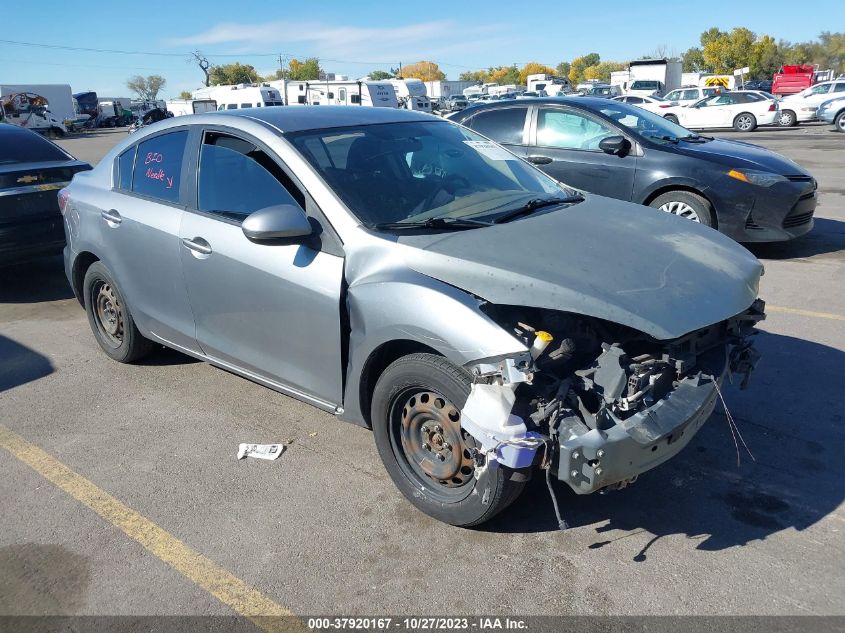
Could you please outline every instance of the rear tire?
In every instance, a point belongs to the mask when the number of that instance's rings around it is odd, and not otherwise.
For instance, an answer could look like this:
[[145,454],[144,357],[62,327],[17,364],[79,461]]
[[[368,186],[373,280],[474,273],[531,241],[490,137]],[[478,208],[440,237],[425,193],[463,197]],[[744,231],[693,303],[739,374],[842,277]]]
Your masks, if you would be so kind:
[[839,113],[834,120],[834,125],[837,131],[845,133],[845,110],[844,112]]
[[779,115],[778,122],[779,126],[786,127],[791,127],[797,125],[797,117],[794,111],[788,110],[781,110]]
[[470,392],[471,376],[442,357],[425,353],[417,353],[400,358],[389,366],[378,379],[372,398],[371,418],[377,448],[385,467],[398,489],[418,509],[436,519],[457,526],[469,527],[486,522],[511,504],[523,490],[527,478],[524,473],[501,466],[478,470],[470,456],[472,448],[478,448],[475,439],[460,428],[460,412]]
[[156,344],[142,336],[137,327],[119,289],[110,272],[101,262],[96,261],[87,269],[83,283],[83,299],[90,326],[99,345],[110,358],[122,363],[130,363],[147,355],[155,349]]
[[757,122],[756,118],[752,113],[745,112],[736,116],[733,122],[733,126],[736,131],[743,132],[751,132],[755,130],[757,126]]
[[714,213],[711,205],[704,197],[692,192],[680,190],[663,193],[650,202],[649,206],[674,215],[697,222],[710,227],[714,227]]

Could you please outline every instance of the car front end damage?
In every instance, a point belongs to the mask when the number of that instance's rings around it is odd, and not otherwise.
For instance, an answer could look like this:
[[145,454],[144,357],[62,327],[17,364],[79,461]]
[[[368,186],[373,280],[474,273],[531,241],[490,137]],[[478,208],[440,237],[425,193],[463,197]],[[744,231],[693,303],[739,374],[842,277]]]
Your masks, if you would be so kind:
[[764,302],[757,300],[739,315],[665,342],[623,326],[596,319],[547,310],[484,304],[483,312],[526,344],[530,351],[518,356],[477,362],[466,368],[473,373],[473,386],[462,412],[461,424],[478,444],[473,454],[480,469],[502,466],[520,470],[538,466],[549,471],[579,494],[623,488],[642,474],[673,457],[688,443],[714,410],[723,381],[739,377],[744,389],[759,357],[752,344],[756,323],[764,318]]

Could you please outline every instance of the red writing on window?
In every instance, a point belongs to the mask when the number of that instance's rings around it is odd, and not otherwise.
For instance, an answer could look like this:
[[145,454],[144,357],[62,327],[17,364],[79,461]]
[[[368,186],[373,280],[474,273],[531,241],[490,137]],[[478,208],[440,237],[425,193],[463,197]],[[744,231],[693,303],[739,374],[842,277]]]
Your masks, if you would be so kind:
[[153,152],[148,152],[146,155],[144,164],[146,165],[154,162],[159,163],[163,162],[163,156],[161,153]]
[[151,167],[146,170],[145,176],[150,179],[157,180],[165,184],[167,189],[173,188],[173,176],[166,176],[164,170],[160,168],[157,170],[155,170]]

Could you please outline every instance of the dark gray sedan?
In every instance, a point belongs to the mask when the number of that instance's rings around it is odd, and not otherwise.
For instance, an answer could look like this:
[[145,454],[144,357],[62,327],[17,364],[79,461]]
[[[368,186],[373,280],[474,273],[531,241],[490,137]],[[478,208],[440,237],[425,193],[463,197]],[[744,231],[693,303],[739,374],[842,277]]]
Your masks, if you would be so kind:
[[813,215],[817,203],[815,179],[802,167],[775,152],[747,143],[702,136],[646,110],[614,101],[584,97],[501,102],[473,107],[449,118],[502,144],[534,164],[555,179],[585,191],[650,206],[710,226],[740,242],[761,242],[789,240],[809,232],[813,226]]
[[716,232],[665,213],[568,189],[501,147],[467,129],[435,117],[397,109],[323,106],[249,109],[171,119],[149,126],[116,146],[92,172],[77,175],[65,192],[66,273],[87,314],[96,341],[111,359],[130,363],[163,344],[312,404],[350,422],[371,427],[383,462],[400,491],[417,507],[440,520],[463,526],[482,523],[514,501],[534,471],[558,478],[580,494],[620,488],[678,453],[708,419],[729,370],[747,377],[757,360],[748,338],[763,315],[757,292],[762,266],[748,251]]

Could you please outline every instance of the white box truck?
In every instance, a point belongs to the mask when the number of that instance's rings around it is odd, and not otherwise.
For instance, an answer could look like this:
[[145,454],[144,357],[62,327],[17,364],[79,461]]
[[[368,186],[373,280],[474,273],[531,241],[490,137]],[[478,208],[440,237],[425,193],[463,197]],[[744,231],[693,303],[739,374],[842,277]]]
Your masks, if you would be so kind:
[[[19,90],[23,88],[38,87],[25,85],[0,85],[0,107],[4,110],[6,123],[29,129],[54,137],[66,134],[74,118],[61,119],[53,114],[47,98],[35,92],[26,90]],[[74,99],[71,95],[71,105]]]
[[0,88],[0,97],[6,97],[12,94],[33,94],[44,98],[48,104],[47,109],[53,117],[63,124],[67,121],[74,121],[78,115],[74,105],[74,98],[69,84],[2,84]]
[[649,96],[661,96],[672,90],[681,87],[682,63],[678,60],[656,59],[629,61],[629,82],[626,89],[626,94]]

